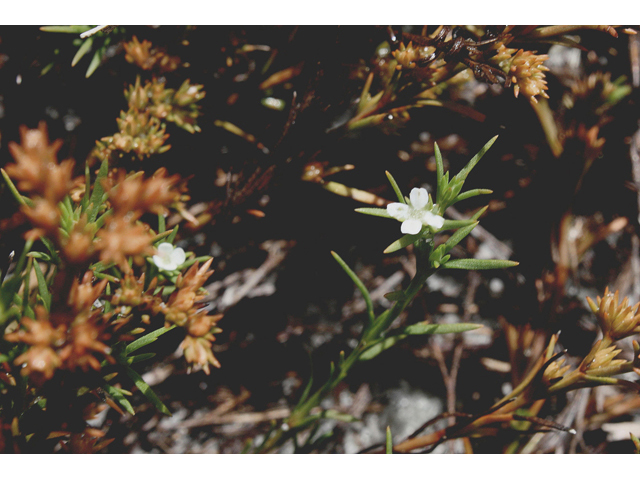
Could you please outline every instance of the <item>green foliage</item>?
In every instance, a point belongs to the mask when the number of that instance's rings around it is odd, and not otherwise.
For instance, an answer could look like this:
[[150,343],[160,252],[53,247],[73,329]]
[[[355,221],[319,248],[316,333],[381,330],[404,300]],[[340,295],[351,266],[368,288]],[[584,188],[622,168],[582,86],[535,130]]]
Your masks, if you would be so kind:
[[[440,268],[460,268],[470,270],[513,267],[518,263],[504,260],[450,259],[448,252],[468,236],[478,223],[478,219],[487,208],[479,210],[470,220],[443,222],[440,230],[457,230],[445,242],[434,250],[433,245],[434,229],[424,227],[419,234],[404,236],[385,249],[386,254],[414,244],[417,260],[417,272],[407,289],[384,295],[395,304],[375,317],[373,302],[366,286],[334,251],[332,255],[354,283],[365,299],[368,320],[357,347],[347,356],[342,351],[338,364],[331,363],[328,381],[311,394],[313,380],[309,381],[299,402],[286,422],[286,432],[302,429],[317,419],[317,415],[310,415],[311,410],[348,375],[349,370],[355,363],[372,359],[409,336],[439,334],[460,333],[482,327],[477,324],[430,324],[420,323],[403,327],[393,331],[388,331],[391,324],[407,307],[423,287],[427,278]],[[425,202],[426,209],[441,213],[458,200],[490,192],[486,190],[474,190],[461,193],[462,187],[469,173],[495,141],[494,136],[450,182],[448,172],[444,174],[441,154],[436,144],[437,178],[438,189],[437,198],[439,203]],[[258,451],[269,450],[285,441],[291,434],[278,429],[265,442]],[[357,212],[384,218],[393,218],[386,210],[375,208],[361,208]],[[387,171],[387,176],[398,199],[403,205],[407,202],[394,178]]]
[[425,324],[419,323],[394,331],[390,331],[381,339],[370,345],[359,357],[360,360],[370,360],[374,358],[384,351],[395,345],[409,336],[416,335],[424,335],[443,334],[460,333],[480,328],[483,325],[462,323],[452,324]]
[[[95,72],[105,58],[108,47],[113,43],[114,39],[122,36],[124,32],[123,27],[103,26],[104,28],[98,31],[87,38],[75,38],[72,42],[74,46],[79,48],[73,58],[71,65],[75,66],[86,56],[91,56],[91,59],[86,70],[85,77],[88,78]],[[51,33],[63,33],[76,35],[80,35],[98,26],[79,25],[73,26],[45,26],[40,28],[41,31]],[[41,70],[41,75],[45,75],[52,68],[53,64],[49,64]]]

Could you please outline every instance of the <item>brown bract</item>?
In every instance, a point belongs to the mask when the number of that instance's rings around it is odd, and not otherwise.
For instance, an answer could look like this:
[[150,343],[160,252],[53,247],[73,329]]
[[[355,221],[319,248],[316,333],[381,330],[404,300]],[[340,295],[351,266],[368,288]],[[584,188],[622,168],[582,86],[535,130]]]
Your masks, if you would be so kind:
[[514,84],[514,94],[516,98],[521,93],[533,103],[538,103],[535,97],[539,95],[543,97],[548,98],[545,72],[550,70],[542,63],[549,59],[548,55],[536,55],[535,52],[508,48],[502,44],[491,61],[496,64],[508,75],[510,83]]
[[36,194],[44,198],[55,206],[75,186],[72,179],[74,164],[74,160],[68,160],[58,163],[57,154],[62,145],[62,140],[57,140],[49,145],[46,123],[41,121],[37,129],[29,129],[25,126],[20,126],[21,144],[19,145],[14,142],[9,143],[9,150],[17,163],[7,165],[6,170],[9,176],[16,180],[18,188],[23,191]]
[[125,273],[130,271],[130,267],[126,257],[134,257],[135,261],[142,262],[144,256],[154,255],[155,250],[152,245],[152,237],[149,231],[149,226],[145,224],[134,223],[129,215],[122,216],[118,215],[108,219],[104,228],[100,229],[97,235],[96,249],[100,251],[100,259],[105,265],[112,262],[117,264]]
[[144,304],[151,304],[159,299],[153,295],[157,282],[157,277],[152,280],[146,292],[144,291],[145,277],[144,272],[138,279],[131,273],[127,273],[121,282],[119,287],[111,298],[111,303],[116,306],[138,306]]
[[614,293],[610,292],[607,286],[603,298],[598,296],[595,302],[590,298],[587,298],[591,310],[597,315],[598,321],[604,335],[613,340],[618,340],[635,334],[640,333],[640,314],[638,314],[640,303],[633,306],[629,305],[629,300],[626,296],[620,303],[618,290]]
[[68,263],[78,265],[84,264],[92,258],[95,252],[93,229],[87,225],[87,217],[84,213],[80,218],[78,222],[74,224],[67,238],[60,238],[61,248],[61,252]]
[[37,306],[35,310],[36,316],[35,320],[25,317],[20,322],[24,328],[5,335],[5,339],[11,342],[21,342],[32,346],[26,352],[16,358],[14,362],[17,365],[24,365],[21,371],[22,375],[29,376],[38,385],[53,377],[55,370],[61,365],[62,361],[54,349],[63,344],[65,337],[65,325],[54,327],[50,321],[46,309],[42,306]]
[[211,351],[211,340],[215,339],[214,335],[209,334],[203,337],[194,337],[187,335],[181,345],[183,349],[185,359],[190,363],[198,365],[204,370],[206,374],[210,373],[210,364],[220,369],[220,364]]
[[111,336],[105,333],[106,324],[104,321],[104,317],[98,310],[85,321],[76,324],[72,326],[69,332],[68,344],[60,350],[59,355],[64,364],[64,367],[70,370],[74,370],[79,367],[86,372],[90,368],[96,370],[100,370],[101,366],[101,362],[94,356],[94,352],[101,353],[110,363],[115,363],[115,360],[110,356],[111,350],[102,340],[107,341]]
[[81,282],[75,277],[69,296],[68,303],[77,315],[83,312],[89,312],[97,299],[98,299],[104,290],[107,284],[107,280],[105,279],[93,285],[93,274],[91,271],[87,271],[84,275]]
[[149,70],[156,69],[161,72],[168,72],[176,70],[180,65],[181,62],[179,57],[169,55],[162,49],[154,47],[151,42],[147,40],[139,41],[135,35],[131,41],[124,43],[124,48],[126,52],[125,58],[129,63],[134,63],[144,70]]
[[176,187],[180,179],[180,175],[167,176],[166,168],[159,168],[153,176],[145,180],[141,172],[127,177],[125,171],[121,170],[115,175],[109,177],[105,184],[105,188],[109,189],[109,200],[116,214],[124,215],[130,212],[149,212],[159,214],[166,214],[168,206],[179,200],[180,194]]
[[57,140],[49,144],[46,122],[40,122],[38,129],[29,129],[24,126],[20,126],[21,144],[9,143],[9,149],[16,162],[6,166],[6,172],[17,184],[18,189],[31,194],[32,202],[21,207],[21,212],[28,218],[35,228],[27,233],[27,238],[35,239],[44,234],[55,238],[58,234],[58,228],[60,221],[60,212],[57,205],[74,187],[76,183],[73,179],[74,160],[57,161],[57,153],[62,145],[62,140]]
[[201,266],[197,263],[190,267],[186,274],[180,274],[176,282],[177,289],[170,297],[165,305],[156,305],[157,309],[163,313],[168,324],[174,324],[186,328],[188,333],[182,344],[185,359],[190,363],[198,365],[208,374],[210,365],[221,367],[211,350],[211,342],[215,340],[213,334],[222,331],[216,327],[223,315],[207,315],[199,303],[206,295],[199,292],[204,283],[213,272],[208,270],[214,259],[210,259]]

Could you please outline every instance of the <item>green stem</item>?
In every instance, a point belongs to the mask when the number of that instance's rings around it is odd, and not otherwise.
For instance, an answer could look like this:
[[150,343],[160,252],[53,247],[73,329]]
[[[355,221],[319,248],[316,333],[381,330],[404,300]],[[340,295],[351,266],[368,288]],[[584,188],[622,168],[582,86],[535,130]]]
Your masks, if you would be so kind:
[[540,98],[537,103],[531,103],[532,106],[539,120],[547,141],[554,156],[559,159],[563,152],[563,146],[559,138],[559,131],[551,110],[546,99],[544,98]]
[[337,372],[333,373],[327,382],[305,401],[296,407],[284,424],[288,426],[286,431],[281,428],[275,431],[273,435],[260,448],[260,452],[267,452],[279,446],[302,426],[312,410],[319,405],[323,398],[336,388],[339,383],[346,378],[351,367],[358,361],[361,354],[368,348],[369,344],[379,339],[380,335],[389,328],[391,324],[408,306],[424,285],[427,278],[435,272],[428,260],[433,247],[433,241],[420,240],[415,245],[417,261],[417,273],[405,291],[402,299],[398,300],[388,309],[381,314],[365,328],[358,345],[347,358],[339,362]]

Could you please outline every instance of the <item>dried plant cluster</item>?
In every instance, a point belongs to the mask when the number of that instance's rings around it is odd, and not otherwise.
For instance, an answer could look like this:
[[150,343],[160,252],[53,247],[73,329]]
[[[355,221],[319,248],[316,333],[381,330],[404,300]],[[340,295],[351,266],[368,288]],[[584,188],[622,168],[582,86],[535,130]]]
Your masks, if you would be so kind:
[[[139,79],[124,93],[130,109],[118,118],[119,133],[99,140],[86,165],[84,176],[76,176],[75,161],[56,158],[63,141],[49,142],[46,124],[42,121],[37,129],[20,128],[21,142],[8,144],[15,163],[9,163],[2,172],[20,207],[20,214],[30,227],[25,236],[27,242],[12,277],[3,283],[2,323],[5,343],[11,350],[13,361],[4,360],[2,381],[16,388],[24,377],[28,382],[27,398],[40,398],[40,392],[50,390],[53,385],[68,382],[69,375],[78,375],[86,381],[87,394],[105,390],[110,396],[107,402],[122,413],[123,408],[133,413],[133,408],[124,395],[131,394],[120,387],[120,376],[127,375],[163,412],[168,410],[130,365],[150,357],[146,353],[137,358],[128,355],[177,325],[185,331],[181,349],[187,362],[209,373],[211,365],[220,366],[211,349],[220,315],[210,315],[202,309],[203,285],[212,272],[210,257],[194,258],[193,253],[169,270],[154,260],[159,244],[172,245],[178,229],[166,230],[164,216],[183,207],[182,201],[188,199],[186,184],[179,175],[168,175],[166,167],[156,168],[152,175],[117,167],[127,153],[139,161],[168,150],[165,121],[173,123],[192,133],[199,131],[197,102],[205,96],[201,86],[185,82],[175,91],[154,77],[142,87]],[[63,418],[48,418],[49,425],[25,432],[15,416],[12,447],[2,441],[0,449],[20,451],[26,438],[35,444],[52,436],[61,440],[61,446],[72,451],[93,451],[105,446],[103,430],[88,427],[83,421],[98,412],[94,409],[74,410],[71,405]],[[94,173],[89,165],[99,159],[99,168]],[[158,223],[154,230],[148,222],[155,217]],[[44,408],[46,414],[56,415],[55,409]],[[34,248],[40,242],[46,251]],[[35,284],[29,282],[35,271]]]
[[[289,232],[272,238],[286,238],[310,223],[301,191],[315,191],[334,201],[358,201],[356,212],[385,219],[372,219],[368,241],[376,246],[389,230],[402,234],[384,250],[383,267],[351,267],[335,251],[331,254],[359,291],[342,309],[344,331],[356,332],[321,374],[298,380],[299,366],[287,367],[289,406],[282,415],[254,414],[271,425],[246,432],[246,452],[329,451],[334,435],[318,433],[325,418],[347,423],[360,420],[341,408],[328,408],[356,365],[386,361],[387,350],[400,345],[439,366],[446,389],[447,410],[401,439],[388,428],[385,444],[363,445],[364,451],[393,453],[430,452],[443,444],[471,453],[491,440],[495,452],[552,451],[546,432],[572,451],[589,451],[583,437],[587,427],[638,412],[640,364],[640,306],[619,282],[594,300],[572,294],[596,246],[631,231],[631,214],[587,214],[576,202],[606,151],[605,131],[633,91],[626,81],[600,69],[562,78],[562,93],[555,92],[549,45],[582,49],[578,32],[616,39],[620,31],[608,26],[439,26],[416,28],[376,27],[374,40],[322,53],[324,46],[340,40],[319,35],[318,44],[300,53],[297,27],[272,45],[251,42],[245,29],[231,30],[225,44],[211,46],[212,67],[198,72],[180,52],[202,40],[201,27],[182,30],[165,47],[131,33],[129,27],[98,26],[44,27],[43,32],[80,34],[72,66],[93,51],[87,77],[116,63],[132,71],[112,136],[95,135],[85,160],[59,159],[66,140],[50,141],[47,123],[19,128],[20,142],[8,142],[9,159],[2,169],[3,189],[15,209],[0,221],[0,234],[21,233],[0,280],[0,452],[97,452],[112,444],[108,423],[89,422],[110,408],[126,423],[144,408],[143,395],[162,416],[172,414],[143,370],[172,353],[156,350],[158,339],[176,339],[172,361],[217,379],[212,370],[230,368],[219,353],[252,343],[253,332],[243,340],[232,324],[226,345],[214,345],[225,308],[268,288],[261,284],[284,258],[271,241],[260,244],[269,253],[263,267],[252,269],[246,283],[233,290],[234,273],[210,286],[214,258],[183,249],[220,244],[211,235],[245,230],[245,245],[229,238],[221,269],[263,237],[259,223],[281,215]],[[466,181],[482,157],[494,155],[497,131],[485,136],[488,113],[472,101],[481,94],[489,104],[501,95],[500,88],[514,90],[506,99],[531,118],[547,145],[528,146],[533,162],[548,157],[570,171],[534,178],[551,199],[542,240],[550,258],[537,263],[477,226],[481,220],[498,212],[534,177],[523,177],[496,193],[486,188],[470,188]],[[508,393],[491,392],[490,408],[470,410],[456,396],[466,347],[463,333],[484,330],[474,299],[486,269],[504,271],[511,292],[525,284],[535,301],[502,309],[486,322],[493,327],[492,347],[506,345],[502,361],[484,356],[480,362],[511,376]],[[398,154],[396,178],[386,171],[390,187],[375,184],[383,171],[377,158],[346,158],[335,151],[364,140],[373,128],[390,140],[410,130],[419,109],[433,109],[436,121]],[[468,288],[458,323],[436,322],[439,313],[458,311],[458,306],[414,301],[432,281],[467,270]],[[569,350],[557,327],[572,312],[591,308],[592,341]],[[481,126],[481,133],[434,139],[428,134],[445,112]],[[197,142],[210,182],[166,160],[194,156],[178,135],[169,140],[176,126]],[[241,394],[212,409],[213,425],[249,397],[240,378]],[[276,337],[280,344],[293,335],[304,337],[303,321],[293,320]],[[378,278],[396,264],[411,278],[407,282]],[[596,402],[591,389],[604,386],[617,389],[615,395]],[[553,411],[563,400],[582,409],[576,414]],[[267,329],[272,311],[258,314],[256,331]],[[54,61],[43,66],[39,76],[61,71]],[[478,177],[499,186],[500,172]],[[517,237],[519,227],[508,225],[499,231]],[[503,166],[520,154],[500,152]],[[205,86],[191,82],[200,73],[209,93],[205,105]],[[206,304],[222,288],[228,288],[213,306]],[[272,195],[278,201],[283,214],[269,207]],[[205,189],[192,200],[192,182]],[[470,158],[461,169],[453,165],[457,157]],[[491,125],[511,122],[495,113]],[[295,191],[282,204],[280,189]],[[334,222],[345,238],[356,234]],[[626,441],[640,451],[640,444],[633,434]],[[261,110],[260,116],[242,110],[249,105]],[[353,50],[370,48],[354,62]],[[469,157],[471,143],[485,146]],[[593,280],[590,291],[602,292],[599,281]],[[477,203],[482,195],[491,195],[489,205]],[[635,189],[640,188],[640,171],[634,171]],[[271,354],[259,353],[266,366]]]

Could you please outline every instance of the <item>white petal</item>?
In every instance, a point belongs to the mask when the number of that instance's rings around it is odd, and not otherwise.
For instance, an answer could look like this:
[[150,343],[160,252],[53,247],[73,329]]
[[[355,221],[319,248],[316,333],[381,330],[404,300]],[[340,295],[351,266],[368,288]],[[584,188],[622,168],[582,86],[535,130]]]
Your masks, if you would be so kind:
[[175,270],[175,269],[177,265],[173,264],[170,260],[165,259],[158,255],[154,255],[153,260],[156,265],[159,269],[166,270]]
[[172,244],[167,242],[165,242],[160,244],[157,248],[159,255],[163,256],[167,256],[171,254],[172,251],[173,253],[174,248]]
[[408,217],[410,209],[408,205],[401,203],[391,203],[387,205],[387,213],[397,220],[402,221],[406,220]]
[[418,234],[422,228],[422,224],[419,220],[415,219],[410,219],[403,222],[401,226],[401,232],[404,234]]
[[429,196],[427,190],[423,188],[413,188],[410,194],[410,200],[412,207],[418,210],[423,209],[428,204]]
[[175,248],[172,252],[170,256],[172,264],[173,263],[177,265],[175,266],[178,266],[184,263],[186,259],[186,255],[183,249],[181,248]]
[[436,215],[428,211],[423,213],[423,222],[427,225],[431,226],[437,229],[441,229],[444,223],[444,219],[442,216]]

